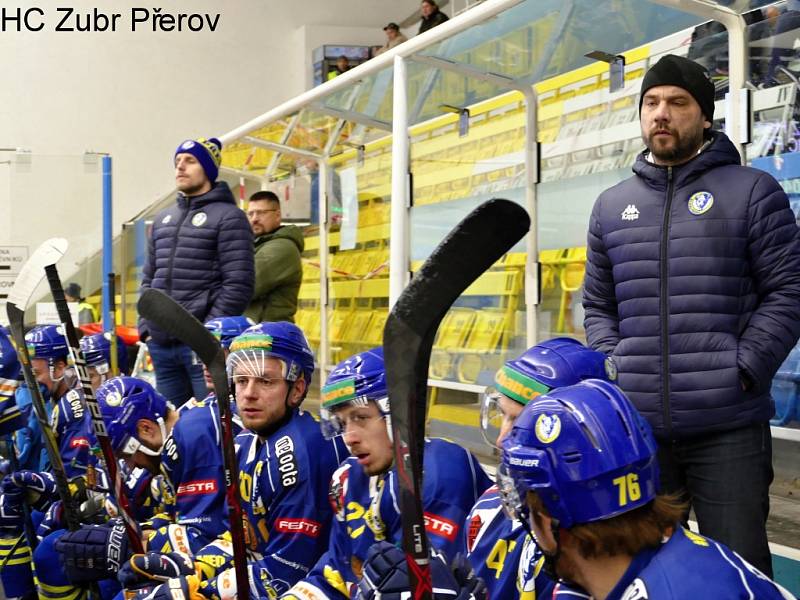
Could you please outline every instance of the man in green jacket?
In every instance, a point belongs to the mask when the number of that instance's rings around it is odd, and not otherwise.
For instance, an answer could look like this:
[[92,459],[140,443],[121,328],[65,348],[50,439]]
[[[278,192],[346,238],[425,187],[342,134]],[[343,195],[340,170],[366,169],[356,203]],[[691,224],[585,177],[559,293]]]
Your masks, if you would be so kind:
[[281,213],[279,197],[271,191],[260,191],[253,194],[249,200],[247,214],[254,236],[255,266],[256,275],[253,297],[244,314],[256,322],[273,321],[287,321],[294,322],[302,276],[302,265],[300,255],[304,248],[304,238],[301,230],[293,225],[281,225]]

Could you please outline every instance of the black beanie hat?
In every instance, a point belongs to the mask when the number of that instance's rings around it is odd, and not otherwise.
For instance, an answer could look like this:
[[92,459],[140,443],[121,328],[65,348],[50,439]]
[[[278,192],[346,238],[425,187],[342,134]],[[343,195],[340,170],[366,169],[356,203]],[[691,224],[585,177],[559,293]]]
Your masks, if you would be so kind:
[[713,122],[715,88],[706,69],[697,63],[684,57],[669,54],[664,56],[646,72],[641,88],[639,106],[639,114],[641,114],[642,103],[645,93],[650,89],[657,86],[670,85],[682,88],[691,94],[698,103],[703,114],[709,122]]

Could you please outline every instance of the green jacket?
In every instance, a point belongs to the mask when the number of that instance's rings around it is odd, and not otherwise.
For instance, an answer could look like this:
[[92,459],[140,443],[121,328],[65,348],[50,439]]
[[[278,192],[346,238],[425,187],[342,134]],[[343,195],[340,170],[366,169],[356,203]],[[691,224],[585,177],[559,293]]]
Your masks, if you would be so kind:
[[301,229],[293,225],[285,225],[270,233],[257,237],[254,242],[255,256],[255,285],[253,297],[244,314],[258,323],[266,321],[294,321],[294,316],[297,309],[299,290],[302,278],[302,265],[300,255],[304,248],[304,239]]

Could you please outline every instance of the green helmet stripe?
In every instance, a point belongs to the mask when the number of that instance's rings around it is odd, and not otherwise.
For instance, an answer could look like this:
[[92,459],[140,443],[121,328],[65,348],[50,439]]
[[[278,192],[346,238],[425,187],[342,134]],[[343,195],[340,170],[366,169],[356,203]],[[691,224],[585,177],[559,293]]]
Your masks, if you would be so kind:
[[495,380],[498,391],[518,402],[524,405],[539,395],[544,394],[550,391],[549,387],[526,375],[506,365],[504,365],[496,374]]
[[322,390],[322,407],[327,408],[352,401],[356,399],[356,385],[355,378],[348,378],[329,385],[325,385]]

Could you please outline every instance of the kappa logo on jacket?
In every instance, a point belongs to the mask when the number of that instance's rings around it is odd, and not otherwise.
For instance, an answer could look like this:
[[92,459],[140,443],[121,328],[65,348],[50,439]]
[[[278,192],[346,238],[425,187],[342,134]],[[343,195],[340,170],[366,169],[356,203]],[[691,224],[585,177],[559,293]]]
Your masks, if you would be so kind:
[[630,221],[637,220],[640,214],[638,210],[634,204],[630,204],[621,212],[621,219],[624,221]]

